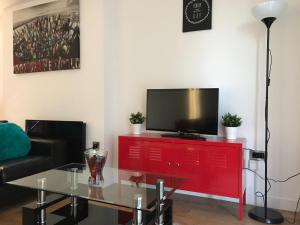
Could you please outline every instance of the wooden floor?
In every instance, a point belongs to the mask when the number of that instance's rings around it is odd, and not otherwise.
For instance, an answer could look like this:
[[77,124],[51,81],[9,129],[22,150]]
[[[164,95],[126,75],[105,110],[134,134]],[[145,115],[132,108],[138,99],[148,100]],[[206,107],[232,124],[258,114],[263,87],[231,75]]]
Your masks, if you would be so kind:
[[[187,196],[177,195],[174,198],[174,225],[252,225],[256,225],[262,224],[252,220],[248,218],[247,213],[247,206],[244,210],[245,215],[243,221],[238,221],[238,205],[233,203],[226,202]],[[27,202],[23,202],[16,206],[12,206],[0,209],[0,225],[21,225],[21,206]],[[291,220],[294,213],[288,212],[282,212],[284,216]],[[300,220],[298,217],[296,224],[300,225]],[[290,224],[285,222],[284,224]]]

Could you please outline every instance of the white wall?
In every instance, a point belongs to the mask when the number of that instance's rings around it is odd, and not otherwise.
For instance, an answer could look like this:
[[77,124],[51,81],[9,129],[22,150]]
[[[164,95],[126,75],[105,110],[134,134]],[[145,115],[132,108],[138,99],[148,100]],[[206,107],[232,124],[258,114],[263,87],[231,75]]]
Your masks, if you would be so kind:
[[[107,120],[113,127],[110,132],[115,141],[115,156],[116,154],[116,135],[130,132],[128,119],[130,112],[141,111],[145,112],[146,102],[146,88],[152,88],[220,87],[220,116],[228,111],[240,114],[243,118],[244,122],[240,130],[240,136],[247,137],[248,147],[263,149],[264,113],[265,35],[265,29],[263,25],[255,20],[251,13],[251,9],[257,1],[249,0],[232,0],[228,1],[214,0],[213,11],[213,30],[186,33],[182,33],[182,0],[122,0],[111,0],[106,8],[106,27],[109,37],[105,43],[106,53],[106,70],[110,72],[105,84],[107,90],[105,98],[110,99],[112,104],[107,105],[111,113]],[[296,74],[300,72],[299,59],[299,30],[300,8],[300,2],[291,0],[288,14],[272,26],[272,45],[274,58],[271,93],[270,124],[272,135],[270,146],[270,177],[284,178],[300,170],[299,131],[299,94],[297,87],[300,82],[300,77]],[[274,207],[294,210],[299,193],[299,178],[287,184],[272,186],[269,203]],[[248,202],[262,204],[261,200],[255,201],[254,190],[263,190],[262,182],[254,178],[252,174],[247,174]],[[263,175],[263,163],[251,163],[251,168],[256,169]],[[223,132],[220,126],[220,135]]]
[[[3,48],[3,57],[1,61],[2,73],[4,77],[4,96],[3,100],[4,114],[5,119],[15,122],[23,126],[25,119],[73,120],[82,121],[87,122],[87,145],[90,146],[92,141],[100,141],[103,145],[104,139],[104,113],[103,109],[104,105],[104,52],[103,27],[104,29],[103,16],[103,1],[97,0],[81,1],[81,70],[75,70],[39,73],[18,75],[13,74],[13,59],[12,39],[13,35],[12,28],[12,11],[45,2],[40,0],[14,6],[4,9],[1,19],[1,32],[3,35],[2,50]],[[7,1],[7,5],[11,1]]]
[[[0,63],[1,61],[0,66],[0,119],[5,119],[4,116],[4,105],[3,101],[4,89],[4,73],[5,75],[4,66],[4,56],[6,56],[6,55],[3,49],[4,45],[3,38],[5,35],[3,31],[3,26],[6,24],[3,24],[3,14],[6,10],[8,7],[12,7],[19,4],[20,0],[0,0]],[[25,3],[31,1],[29,0],[23,0],[22,3]]]
[[[114,159],[114,166],[117,162],[117,135],[129,132],[128,115],[134,111],[145,111],[146,103],[146,88],[219,87],[221,92],[220,101],[220,116],[228,111],[240,114],[245,121],[240,129],[240,136],[247,137],[249,147],[263,149],[263,121],[265,53],[265,27],[251,16],[251,9],[257,0],[214,0],[213,13],[213,30],[188,33],[182,34],[182,0],[83,0],[81,4],[81,54],[82,69],[77,71],[65,71],[16,76],[12,74],[12,32],[11,9],[7,9],[1,19],[0,33],[3,33],[3,58],[2,62],[4,79],[4,114],[7,119],[23,124],[26,118],[64,119],[69,120],[82,120],[88,122],[88,143],[93,140],[105,140],[107,148],[113,147],[114,151],[110,154]],[[284,178],[300,170],[299,116],[300,112],[299,100],[300,66],[298,62],[300,53],[299,38],[300,1],[289,0],[290,6],[287,15],[272,26],[272,46],[274,59],[270,103],[270,126],[272,134],[270,145],[270,178]],[[289,183],[280,185],[274,184],[270,193],[271,207],[294,210],[299,191],[300,182],[298,178]],[[261,182],[248,173],[248,202],[254,203],[254,190],[262,190]],[[263,174],[263,163],[251,163],[251,168],[257,168],[259,173]],[[27,7],[23,3],[17,7]],[[261,205],[261,199],[256,202]]]
[[[2,73],[3,68],[3,64],[0,64],[0,117],[2,120],[3,116],[3,109],[4,111],[3,106],[3,71]],[[3,51],[2,46],[0,43],[0,61],[1,63],[3,59],[2,55]],[[0,42],[1,44],[2,42],[2,32],[0,32]],[[0,21],[1,19],[1,14],[0,16]],[[1,25],[0,29],[1,31],[1,27],[2,27]]]

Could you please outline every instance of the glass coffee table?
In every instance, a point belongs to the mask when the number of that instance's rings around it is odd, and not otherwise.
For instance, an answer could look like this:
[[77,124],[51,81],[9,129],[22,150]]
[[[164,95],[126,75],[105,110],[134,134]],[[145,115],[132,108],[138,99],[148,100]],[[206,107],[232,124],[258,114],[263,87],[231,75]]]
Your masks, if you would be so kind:
[[[105,167],[103,174],[104,179],[99,185],[93,185],[89,184],[90,174],[89,169],[83,164],[68,164],[68,165],[10,182],[8,184],[15,185],[32,189],[37,190],[37,201],[29,204],[23,207],[23,225],[44,224],[67,225],[71,224],[88,225],[119,225],[123,224],[146,225],[157,224],[161,225],[166,224],[172,224],[172,201],[170,197],[186,180],[181,177],[172,177],[164,175]],[[60,205],[48,214],[48,208],[54,205]]]

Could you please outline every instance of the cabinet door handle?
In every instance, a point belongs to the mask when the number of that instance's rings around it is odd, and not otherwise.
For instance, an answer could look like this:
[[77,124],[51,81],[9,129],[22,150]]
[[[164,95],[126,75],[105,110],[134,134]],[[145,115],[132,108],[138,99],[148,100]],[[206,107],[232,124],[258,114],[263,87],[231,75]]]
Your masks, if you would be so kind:
[[168,166],[171,166],[171,162],[168,162]]
[[180,164],[178,163],[175,164],[177,165],[175,166],[180,167]]

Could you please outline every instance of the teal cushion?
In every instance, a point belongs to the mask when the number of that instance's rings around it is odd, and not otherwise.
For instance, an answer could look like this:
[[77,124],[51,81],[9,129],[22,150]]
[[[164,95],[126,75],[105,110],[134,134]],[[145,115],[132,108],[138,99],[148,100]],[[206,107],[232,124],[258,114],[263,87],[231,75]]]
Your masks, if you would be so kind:
[[0,123],[0,161],[4,161],[5,160],[18,158],[26,156],[29,152],[31,147],[31,142],[29,138],[25,132],[18,125],[11,123]]

